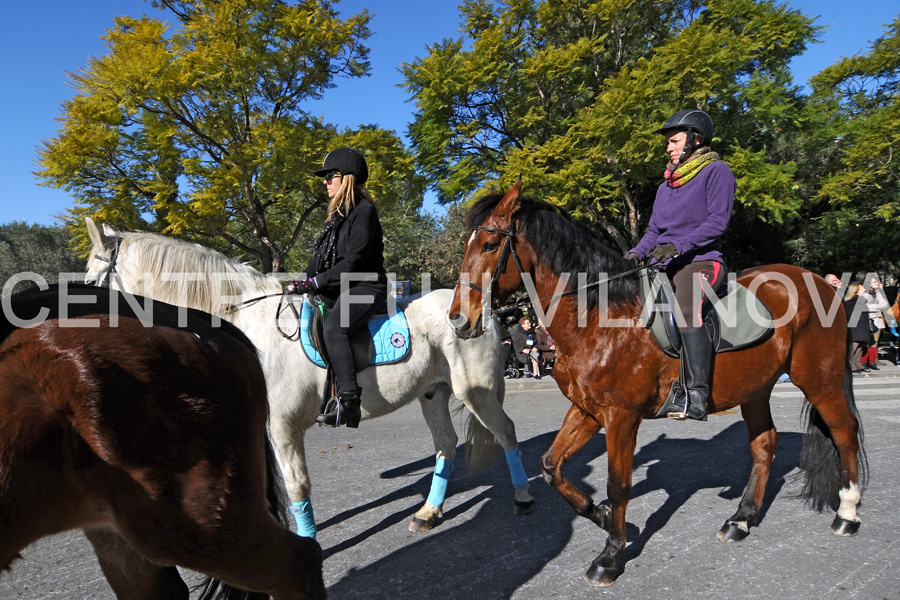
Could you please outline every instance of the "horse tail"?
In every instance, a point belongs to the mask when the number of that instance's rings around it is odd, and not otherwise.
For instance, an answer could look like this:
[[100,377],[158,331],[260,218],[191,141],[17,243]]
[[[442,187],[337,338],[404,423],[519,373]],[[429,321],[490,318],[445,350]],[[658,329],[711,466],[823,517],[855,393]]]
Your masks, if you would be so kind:
[[[475,475],[486,470],[491,467],[497,455],[497,450],[499,446],[493,433],[491,433],[477,417],[470,412],[466,421],[466,456],[467,468],[470,475]],[[497,397],[498,402],[502,405],[504,401],[505,391],[505,380],[502,373],[498,369],[495,377],[494,384],[492,388]]]
[[[282,481],[273,446],[266,435],[265,455],[267,482],[266,496],[269,510],[272,515],[285,529],[289,529],[287,518],[287,503],[283,488],[278,484]],[[199,600],[269,600],[270,596],[264,593],[247,591],[230,585],[207,575],[197,587],[200,592]]]
[[[801,494],[806,500],[806,504],[821,513],[825,508],[837,509],[842,478],[840,457],[829,430],[818,410],[805,399],[802,414],[805,427],[799,468],[805,472],[804,486]],[[864,443],[864,432],[856,404],[852,381],[852,374],[848,355],[845,368],[843,392],[847,405],[858,424],[858,451],[857,455],[858,483],[861,492],[866,488],[868,480],[868,466]]]

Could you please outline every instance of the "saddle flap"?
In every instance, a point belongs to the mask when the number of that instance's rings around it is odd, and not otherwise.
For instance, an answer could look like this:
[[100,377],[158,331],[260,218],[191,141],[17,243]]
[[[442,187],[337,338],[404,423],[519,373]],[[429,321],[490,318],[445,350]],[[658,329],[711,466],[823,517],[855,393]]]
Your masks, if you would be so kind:
[[721,331],[721,339],[716,352],[723,352],[737,350],[764,341],[774,333],[774,322],[771,311],[759,298],[748,289],[736,281],[732,281],[727,296],[711,299],[714,306],[718,324]]
[[656,277],[658,272],[653,269],[645,269],[640,276],[643,305],[642,317],[645,322],[645,327],[649,328],[660,349],[668,355],[677,358],[680,353],[681,339],[675,320],[673,309],[674,305],[674,292],[668,279],[664,277]]

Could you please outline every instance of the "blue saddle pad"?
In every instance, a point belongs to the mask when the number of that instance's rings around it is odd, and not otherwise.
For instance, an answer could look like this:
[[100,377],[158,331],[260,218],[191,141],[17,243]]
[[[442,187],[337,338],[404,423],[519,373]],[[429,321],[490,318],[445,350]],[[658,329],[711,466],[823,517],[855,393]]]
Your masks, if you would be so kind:
[[[368,365],[388,364],[399,361],[410,351],[410,333],[408,323],[404,313],[398,304],[394,315],[377,315],[368,320],[368,329],[374,348],[374,354]],[[309,330],[315,308],[308,301],[303,301],[300,313],[300,340],[305,353],[312,362],[322,368],[326,367],[324,360],[312,343]],[[354,340],[360,334],[356,333]]]

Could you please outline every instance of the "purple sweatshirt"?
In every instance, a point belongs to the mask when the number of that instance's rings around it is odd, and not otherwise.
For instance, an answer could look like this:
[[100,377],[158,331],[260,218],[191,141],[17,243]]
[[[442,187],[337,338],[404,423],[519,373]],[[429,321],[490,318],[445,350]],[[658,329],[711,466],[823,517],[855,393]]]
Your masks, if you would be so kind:
[[721,238],[727,228],[731,216],[736,188],[736,180],[728,165],[722,161],[716,161],[704,167],[691,181],[680,187],[672,188],[667,181],[659,186],[647,231],[636,247],[630,250],[643,259],[658,245],[673,243],[680,254],[666,264],[681,264],[705,260],[713,260],[725,263],[721,248]]

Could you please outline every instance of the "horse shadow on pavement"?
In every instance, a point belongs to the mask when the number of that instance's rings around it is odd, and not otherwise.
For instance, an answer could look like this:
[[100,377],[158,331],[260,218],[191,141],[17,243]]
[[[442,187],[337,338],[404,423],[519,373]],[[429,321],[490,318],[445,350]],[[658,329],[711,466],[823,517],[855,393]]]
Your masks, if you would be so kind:
[[[412,514],[408,509],[384,516],[375,527],[324,549],[326,560],[360,544],[373,543],[366,539],[394,526],[399,548],[382,558],[353,568],[328,588],[331,597],[345,599],[378,599],[409,600],[432,597],[505,600],[544,569],[570,543],[576,520],[581,520],[567,502],[540,477],[539,459],[552,443],[556,432],[548,432],[520,442],[525,467],[536,503],[534,512],[527,516],[513,517],[509,477],[502,456],[488,470],[473,476],[456,472],[450,484],[443,521],[431,532],[410,535],[404,529]],[[643,528],[628,522],[628,544],[620,559],[620,567],[641,554],[649,540],[672,520],[673,516],[690,498],[702,490],[717,489],[720,497],[734,500],[734,512],[752,467],[745,424],[737,422],[709,439],[675,438],[663,434],[639,447],[634,461],[635,479],[631,502],[659,490],[666,491],[666,499],[645,521]],[[566,478],[598,502],[606,484],[606,438],[601,432],[563,466]],[[798,465],[802,434],[781,432],[759,521],[763,520],[769,505],[785,484],[785,477]],[[319,525],[322,529],[403,498],[409,498],[411,507],[417,507],[429,491],[431,472],[388,495],[346,510]],[[431,467],[434,460],[430,457],[383,472],[382,477],[395,477]],[[607,535],[597,527],[595,549],[600,552]],[[474,507],[478,507],[474,517],[462,519]],[[731,512],[710,526],[718,528]],[[646,469],[645,477],[638,478],[638,469]],[[587,570],[589,561],[575,570]],[[463,461],[455,468],[465,472]],[[413,543],[404,543],[415,535]]]

